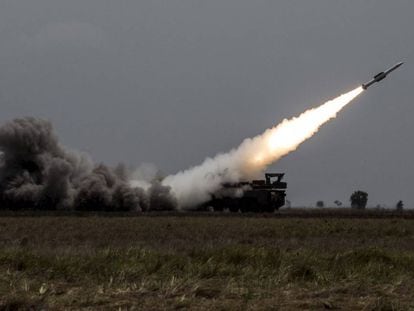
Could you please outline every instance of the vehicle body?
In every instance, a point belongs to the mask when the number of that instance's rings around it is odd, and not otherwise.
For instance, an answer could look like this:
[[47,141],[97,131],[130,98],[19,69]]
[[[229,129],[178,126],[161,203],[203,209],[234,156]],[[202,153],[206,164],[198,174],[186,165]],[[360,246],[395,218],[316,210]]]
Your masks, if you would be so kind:
[[265,173],[265,180],[257,180],[234,183],[228,183],[224,184],[221,190],[216,193],[212,194],[212,199],[203,205],[199,210],[213,209],[215,211],[222,211],[227,209],[231,212],[246,212],[271,213],[283,206],[285,202],[287,183],[282,181],[284,174],[282,173]]

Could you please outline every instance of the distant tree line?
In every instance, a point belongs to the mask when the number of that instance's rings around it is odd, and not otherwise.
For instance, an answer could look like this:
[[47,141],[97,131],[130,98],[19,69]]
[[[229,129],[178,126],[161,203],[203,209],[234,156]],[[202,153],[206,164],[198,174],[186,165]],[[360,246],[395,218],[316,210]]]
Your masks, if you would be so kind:
[[[352,193],[350,197],[351,208],[361,210],[366,208],[368,201],[368,193],[364,191],[360,190],[357,190]],[[402,211],[404,207],[404,204],[402,200],[399,200],[395,206],[396,211]],[[324,201],[320,200],[319,199],[316,203],[316,207],[321,208],[325,207],[325,205]],[[337,200],[333,202],[339,207],[343,204],[339,201]],[[380,205],[378,205],[379,209]]]

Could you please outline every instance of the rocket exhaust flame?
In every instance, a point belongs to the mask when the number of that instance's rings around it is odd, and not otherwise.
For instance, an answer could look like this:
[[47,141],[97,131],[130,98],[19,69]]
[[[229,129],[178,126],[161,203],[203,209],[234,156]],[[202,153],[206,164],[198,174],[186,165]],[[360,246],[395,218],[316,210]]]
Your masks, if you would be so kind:
[[364,90],[360,86],[354,90],[340,96],[316,108],[310,109],[300,115],[289,120],[285,119],[278,125],[259,136],[258,139],[264,140],[264,146],[260,147],[259,161],[256,161],[256,165],[261,167],[261,169],[279,159],[290,152],[296,150],[299,145],[314,135],[324,123],[335,117],[338,112]]
[[313,136],[323,124],[336,117],[337,113],[361,93],[365,90],[361,86],[353,90],[325,103],[318,107],[310,109],[298,116],[291,119],[285,119],[278,125],[253,138],[245,139],[238,148],[224,154],[219,154],[213,158],[208,158],[200,165],[167,177],[163,181],[163,185],[170,186],[178,201],[178,205],[182,208],[189,208],[195,205],[204,203],[210,199],[210,194],[220,189],[222,184],[226,182],[236,182],[256,175],[272,163],[298,148],[300,144]]

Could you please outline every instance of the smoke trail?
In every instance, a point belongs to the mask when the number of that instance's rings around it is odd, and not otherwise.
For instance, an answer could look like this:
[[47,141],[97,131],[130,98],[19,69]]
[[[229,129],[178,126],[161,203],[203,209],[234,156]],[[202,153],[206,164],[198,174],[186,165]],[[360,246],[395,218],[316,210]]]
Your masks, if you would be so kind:
[[208,158],[200,165],[167,177],[163,181],[163,185],[170,186],[177,199],[179,208],[188,208],[208,201],[211,194],[219,190],[224,182],[236,182],[242,179],[252,177],[262,171],[265,167],[298,148],[300,144],[314,135],[324,123],[335,117],[338,112],[363,91],[362,86],[351,91],[325,103],[318,107],[308,110],[297,117],[284,120],[278,125],[253,138],[245,139],[238,148],[234,149],[227,153],[218,155],[213,158]]

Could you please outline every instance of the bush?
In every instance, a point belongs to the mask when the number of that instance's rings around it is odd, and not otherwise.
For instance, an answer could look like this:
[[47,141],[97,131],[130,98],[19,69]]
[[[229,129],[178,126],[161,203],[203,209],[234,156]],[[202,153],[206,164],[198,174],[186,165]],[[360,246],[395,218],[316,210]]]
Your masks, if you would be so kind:
[[324,201],[320,200],[316,202],[316,207],[321,208],[322,208],[326,205],[324,205]]

